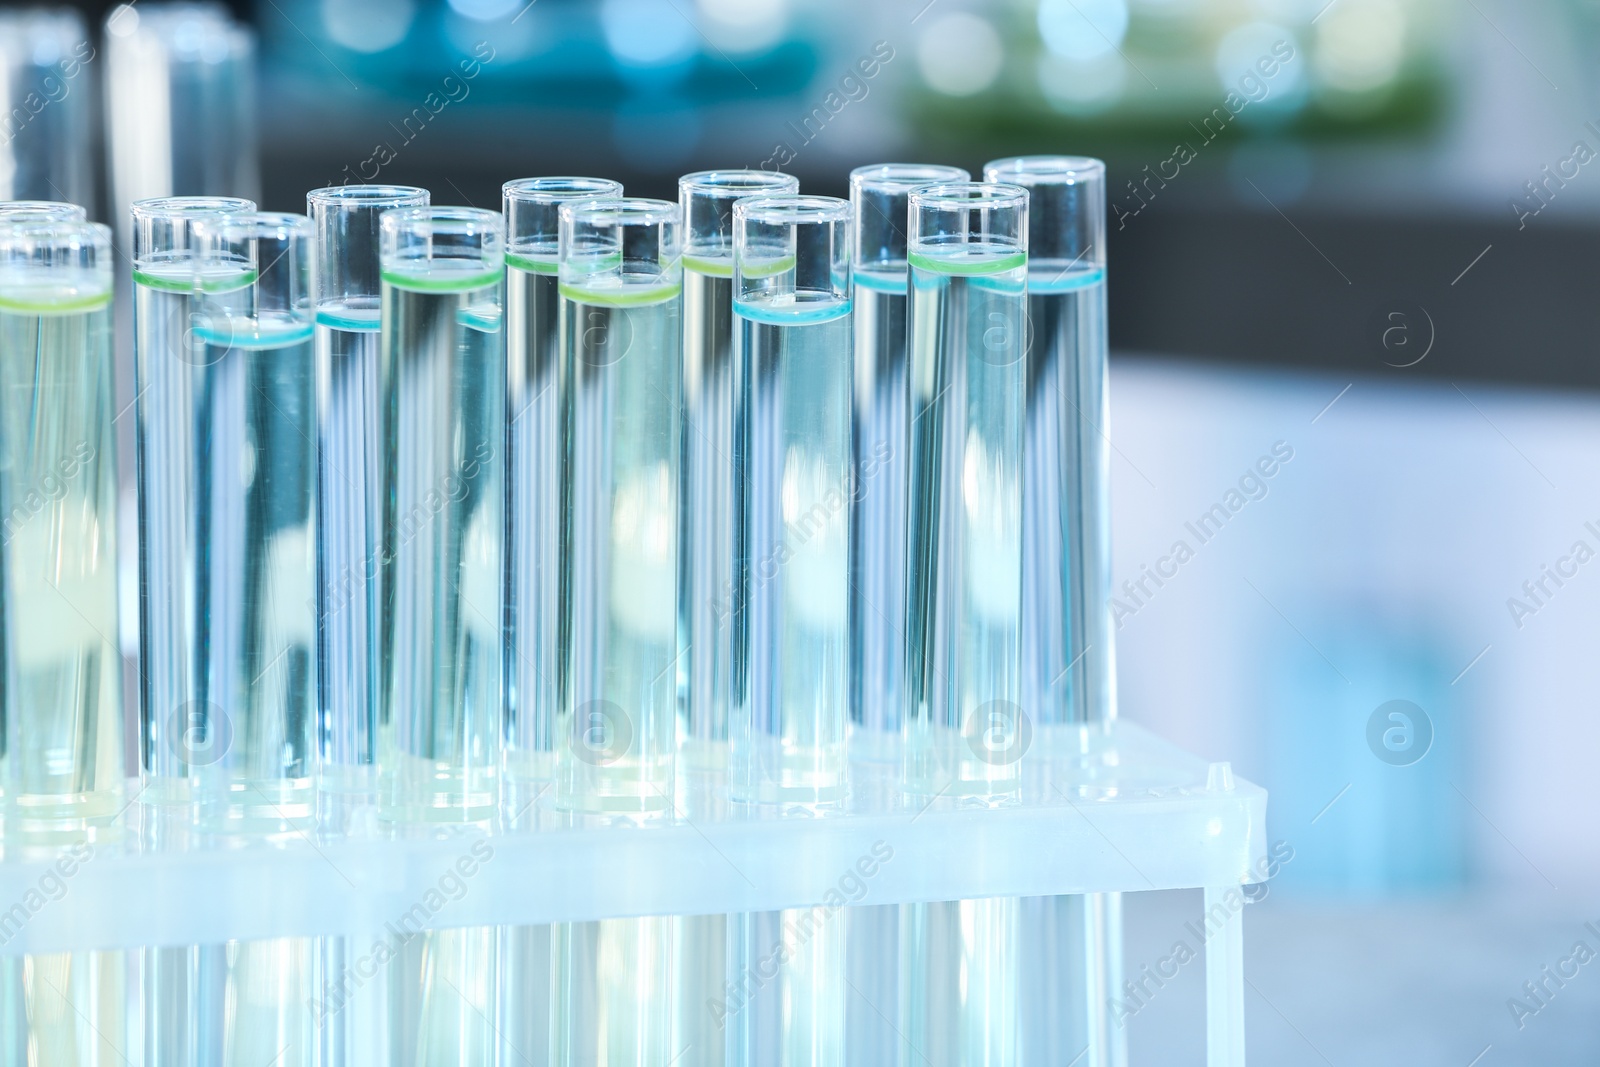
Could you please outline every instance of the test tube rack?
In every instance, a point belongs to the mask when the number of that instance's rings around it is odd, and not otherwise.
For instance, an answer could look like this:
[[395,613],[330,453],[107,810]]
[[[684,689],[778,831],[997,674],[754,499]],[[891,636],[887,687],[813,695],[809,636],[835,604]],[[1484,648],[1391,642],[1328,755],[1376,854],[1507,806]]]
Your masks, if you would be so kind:
[[[38,892],[60,861],[53,857],[16,856],[0,864],[0,900],[19,904],[0,914],[0,956],[292,937],[345,936],[362,945],[402,918],[430,929],[526,925],[654,915],[733,914],[836,904],[842,875],[874,856],[861,905],[1014,897],[1200,889],[1204,894],[1207,1067],[1241,1067],[1244,1062],[1242,924],[1246,888],[1266,872],[1265,790],[1233,774],[1228,763],[1206,763],[1125,720],[1090,738],[1036,735],[1024,756],[1024,790],[1014,804],[980,807],[902,793],[897,760],[852,760],[849,796],[841,810],[822,817],[731,803],[719,772],[680,772],[674,813],[633,826],[602,825],[554,810],[548,790],[492,825],[402,836],[376,817],[351,819],[349,834],[310,829],[272,844],[235,845],[155,832],[171,813],[136,800],[123,815],[120,833],[76,858],[57,899]],[[441,897],[439,881],[453,871],[466,889],[454,900]]]

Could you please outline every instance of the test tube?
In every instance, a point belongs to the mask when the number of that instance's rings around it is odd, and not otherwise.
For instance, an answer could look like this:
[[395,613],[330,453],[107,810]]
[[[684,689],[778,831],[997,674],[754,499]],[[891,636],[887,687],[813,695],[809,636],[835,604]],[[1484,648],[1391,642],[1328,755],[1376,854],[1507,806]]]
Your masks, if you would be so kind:
[[[542,177],[509,182],[503,188],[503,212],[507,226],[506,332],[508,352],[507,516],[510,539],[506,549],[505,630],[506,701],[505,771],[508,785],[551,782],[554,778],[555,728],[559,698],[559,636],[561,567],[560,548],[562,445],[558,270],[559,208],[566,202],[621,197],[620,182],[582,177]],[[525,803],[513,799],[514,811]]]
[[[503,212],[507,226],[507,530],[505,597],[505,684],[507,715],[504,749],[505,807],[513,818],[529,810],[554,781],[561,668],[561,617],[562,395],[558,265],[561,205],[576,201],[619,198],[624,190],[619,182],[585,177],[540,177],[507,182],[503,188]],[[549,927],[507,927],[498,931],[498,1001],[505,1030],[499,1036],[509,1047],[548,1046],[548,998],[551,976]]]
[[679,485],[682,268],[678,208],[662,200],[626,199],[572,203],[561,208],[559,292],[567,427],[564,484],[567,587],[562,624],[568,675],[558,734],[557,803],[566,809],[597,812],[661,812],[673,807],[678,597],[676,554]]
[[[926,187],[910,194],[908,235],[911,408],[910,422],[906,778],[907,791],[961,803],[999,804],[1017,796],[1029,726],[1020,701],[1021,562],[1028,193],[1019,186],[954,182]],[[936,1066],[1016,1062],[1018,1035],[1018,906],[1013,898],[910,905],[902,909],[901,1036]]]
[[210,371],[195,327],[207,316],[242,314],[252,278],[243,265],[202,270],[194,240],[196,223],[220,215],[253,212],[256,204],[243,199],[178,197],[142,201],[134,206],[134,300],[140,593],[141,767],[146,802],[183,804],[192,800],[191,768],[221,756],[224,738],[207,727],[221,722],[210,706],[212,696],[207,669],[206,625],[200,592],[208,580],[208,551],[202,519],[206,482],[201,445],[208,435],[205,404]]
[[308,937],[228,942],[221,951],[223,997],[226,1007],[220,1014],[220,1063],[226,1066],[316,1064],[317,1024],[312,996],[316,957],[316,940]]
[[95,50],[80,15],[73,10],[39,8],[0,12],[0,199],[62,200],[92,205],[95,197],[94,134]]
[[195,334],[200,346],[196,456],[200,468],[196,541],[205,548],[196,612],[205,625],[204,663],[208,738],[216,732],[207,760],[196,760],[202,822],[209,830],[248,833],[293,831],[315,816],[316,636],[315,630],[316,370],[310,300],[311,222],[303,215],[249,212],[196,223],[198,276],[246,278],[243,289],[203,294]]
[[384,448],[379,355],[380,283],[379,218],[389,208],[427,207],[429,192],[412,186],[352,185],[317,189],[307,194],[307,212],[314,228],[313,298],[317,365],[319,369],[317,514],[318,738],[321,789],[328,798],[359,800],[375,793],[381,681],[379,596]]
[[0,700],[6,761],[7,837],[40,843],[88,841],[104,834],[123,805],[123,735],[116,569],[117,498],[111,334],[112,268],[111,234],[106,227],[79,220],[0,216],[0,475]]
[[[960,167],[895,163],[865,166],[850,172],[850,192],[853,210],[854,438],[855,491],[851,502],[851,757],[886,761],[897,757],[904,724],[906,627],[905,572],[909,404],[907,231],[910,192],[929,184],[967,181],[971,176]],[[850,954],[851,981],[861,993],[847,1000],[848,1048],[866,1064],[894,1061],[893,1030],[877,1008],[899,1003],[899,905],[864,905],[848,911],[850,942],[871,948]]]
[[1016,791],[1021,765],[1008,757],[1025,727],[1020,691],[1021,561],[1028,192],[1018,187],[977,182],[929,186],[910,195],[908,262],[912,269],[909,320],[911,333],[911,420],[909,436],[907,789],[915,793],[984,799]]
[[[48,222],[52,221],[71,222],[87,222],[87,211],[80,206],[63,202],[39,200],[0,201],[0,223],[15,222]],[[6,773],[5,766],[5,745],[3,717],[0,718],[0,797],[4,797]],[[0,116],[0,125],[5,121]],[[4,710],[0,709],[0,717]]]
[[[572,811],[645,818],[672,810],[676,736],[678,587],[676,546],[680,426],[682,251],[678,206],[665,201],[630,199],[570,203],[560,208],[559,283],[564,416],[567,422],[563,483],[567,583],[561,621],[566,676],[558,736],[556,804]],[[672,1060],[674,927],[672,918],[648,917],[556,925],[551,938],[556,1005],[552,1020],[552,1063],[565,1067],[595,1063],[664,1063]]]
[[[200,588],[208,581],[206,544],[201,540],[205,484],[198,442],[205,440],[204,405],[208,375],[197,327],[221,309],[241,310],[251,278],[244,267],[202,272],[195,230],[203,219],[256,210],[252,201],[234,198],[173,197],[141,201],[133,206],[135,427],[139,548],[140,764],[143,801],[170,807],[151,822],[164,834],[170,821],[186,826],[194,794],[191,770],[223,755],[222,719],[211,707]],[[210,1000],[204,965],[212,952],[198,947],[155,947],[142,951],[146,1061],[190,1067],[203,1063],[204,1004]]]
[[386,469],[381,579],[387,733],[382,759],[382,799],[388,818],[404,822],[476,822],[492,817],[496,808],[502,709],[502,568],[506,368],[502,308],[504,227],[498,212],[452,207],[393,208],[381,217],[382,304],[380,341]]
[[[542,1049],[512,1046],[504,1034],[510,1022],[499,1015],[496,1004],[497,940],[494,927],[432,929],[397,947],[395,959],[385,965],[389,973],[388,1023],[390,1055],[379,1062],[392,1067],[428,1067],[456,1063],[465,1067],[491,1067],[496,1064],[548,1063]],[[374,1063],[367,1047],[362,1047],[349,1062],[355,1064]]]
[[[738,675],[735,666],[736,556],[739,527],[734,461],[739,368],[735,355],[735,318],[733,310],[733,206],[744,196],[797,194],[799,179],[782,173],[738,169],[694,172],[679,179],[679,203],[684,225],[683,380],[682,486],[679,533],[679,705],[684,734],[679,756],[686,768],[719,773],[728,767],[730,717]],[[725,997],[728,916],[710,915],[678,918],[679,1033],[705,1067],[721,1065],[725,1052],[724,1029],[706,1006]]]
[[[1068,756],[1085,749],[1115,721],[1114,629],[1111,616],[1104,164],[1094,158],[1036,155],[998,160],[985,165],[985,179],[1018,184],[1030,190],[1028,303],[1031,328],[1026,419],[1023,554],[1023,701],[1040,739]],[[1023,1056],[1028,1062],[1067,1059],[1085,1049],[1085,1067],[1118,1062],[1122,1036],[1099,1009],[1115,994],[1120,955],[1120,899],[1114,894],[1025,899],[1021,918],[1031,935],[1022,952],[1023,996],[1040,998],[1024,1006]],[[1058,991],[1063,978],[1082,995],[1063,998]]]
[[744,499],[737,568],[742,577],[738,632],[747,679],[743,701],[731,722],[734,795],[753,801],[828,805],[843,797],[849,668],[849,504],[853,491],[851,444],[851,358],[850,204],[835,198],[780,196],[748,199],[735,205],[735,304],[741,373],[736,468]]
[[985,180],[1018,184],[1030,190],[1028,304],[1031,325],[1026,421],[1023,556],[1023,703],[1041,734],[1055,727],[1104,728],[1115,716],[1114,632],[1110,607],[1111,596],[1106,314],[1104,164],[1093,158],[1038,155],[999,160],[985,165]]
[[4,962],[16,977],[15,986],[9,990],[14,1000],[0,1016],[15,1014],[0,1033],[0,1051],[6,1064],[71,1065],[75,1067],[107,1067],[135,1062],[136,1056],[129,1045],[127,967],[124,950],[102,950],[7,957]]
[[[732,718],[732,781],[735,797],[824,812],[842,803],[845,785],[849,682],[849,504],[853,494],[851,391],[852,361],[850,204],[834,198],[787,195],[744,199],[734,206],[734,296],[740,388],[737,410],[736,477],[744,497],[737,569],[743,580],[738,597],[738,657],[747,673],[743,697]],[[737,1013],[739,1042],[749,1062],[842,1063],[845,1049],[845,922],[824,908],[742,915],[737,943],[746,974],[769,965],[776,946],[784,946],[775,980]]]
[[854,216],[854,465],[856,482],[851,512],[851,598],[852,662],[850,702],[853,755],[882,759],[894,752],[904,724],[906,499],[909,390],[908,377],[908,300],[907,231],[910,192],[929,184],[969,181],[969,173],[958,167],[916,164],[883,164],[856,168],[849,177]]
[[590,1067],[597,1064],[640,1066],[718,1062],[700,1058],[700,1047],[682,1048],[672,1030],[674,937],[672,919],[655,916],[557,924],[552,928],[552,955],[554,960],[549,1064],[553,1067]]
[[[309,191],[306,209],[314,228],[313,298],[318,386],[318,574],[317,578],[319,818],[337,833],[376,798],[382,683],[380,609],[384,460],[380,363],[380,216],[389,208],[428,207],[430,194],[422,188],[393,185],[342,185]],[[328,1015],[321,1034],[331,1060],[369,1054],[382,1035],[381,990],[365,989],[345,1011]],[[320,945],[325,973],[343,974],[353,938],[328,938]]]
[[255,196],[259,190],[254,99],[255,43],[253,31],[234,20],[223,5],[213,3],[123,4],[114,7],[105,18],[105,123],[110,179],[116,217],[124,218],[129,204],[155,197],[214,195]]
[[680,533],[680,685],[685,723],[684,759],[693,767],[717,769],[727,766],[730,713],[737,676],[734,619],[738,580],[734,569],[739,536],[734,465],[736,408],[739,386],[733,305],[734,205],[745,196],[798,194],[797,177],[754,169],[693,172],[679,179],[679,203],[685,226],[683,326],[683,484]]

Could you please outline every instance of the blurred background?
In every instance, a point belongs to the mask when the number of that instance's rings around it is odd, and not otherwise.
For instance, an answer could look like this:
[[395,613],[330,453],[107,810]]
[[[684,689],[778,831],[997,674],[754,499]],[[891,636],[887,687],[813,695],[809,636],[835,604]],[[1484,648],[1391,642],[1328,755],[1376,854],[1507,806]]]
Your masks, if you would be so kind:
[[[423,184],[438,202],[496,207],[504,180],[564,172],[618,177],[632,194],[674,198],[676,176],[695,168],[752,166],[796,173],[808,191],[843,196],[850,167],[893,159],[962,164],[1030,151],[1102,155],[1109,163],[1115,559],[1122,714],[1271,789],[1270,835],[1295,851],[1246,924],[1250,1056],[1255,1063],[1430,1067],[1600,1063],[1600,962],[1569,973],[1576,943],[1600,950],[1600,773],[1600,341],[1600,1],[1564,0],[244,0],[224,8],[80,5],[75,19],[0,12],[0,196],[84,201],[109,222],[135,197],[167,191],[258,194],[264,208],[299,211],[313,186],[364,181]],[[1201,1064],[1201,972],[1189,968],[1127,1020],[1133,1064]],[[1129,898],[1126,971],[1166,955],[1199,898]],[[65,158],[57,188],[40,188],[41,159]],[[1230,517],[1203,537],[1193,524],[1220,502]],[[1249,479],[1263,455],[1281,460],[1272,478]]]

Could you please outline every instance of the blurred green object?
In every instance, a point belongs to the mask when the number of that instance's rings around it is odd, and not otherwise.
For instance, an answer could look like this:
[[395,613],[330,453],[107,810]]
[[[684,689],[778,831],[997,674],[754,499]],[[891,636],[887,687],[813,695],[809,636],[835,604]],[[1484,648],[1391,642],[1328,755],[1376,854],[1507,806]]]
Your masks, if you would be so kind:
[[1057,145],[1065,134],[1089,145],[1183,140],[1197,151],[1235,120],[1243,126],[1316,138],[1408,131],[1429,127],[1441,114],[1450,89],[1443,44],[1456,14],[1439,0],[998,0],[932,8],[916,24],[913,85],[906,101],[909,119],[925,135],[963,142],[1004,144],[1012,150]]

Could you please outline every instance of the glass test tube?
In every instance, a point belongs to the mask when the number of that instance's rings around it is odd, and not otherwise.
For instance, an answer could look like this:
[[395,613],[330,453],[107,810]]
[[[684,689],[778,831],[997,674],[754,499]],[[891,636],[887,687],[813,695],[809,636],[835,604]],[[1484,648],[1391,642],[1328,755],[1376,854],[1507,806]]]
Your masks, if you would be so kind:
[[134,1050],[129,1047],[127,965],[124,950],[103,950],[7,957],[3,964],[15,980],[6,991],[15,1000],[0,1011],[7,1025],[0,1033],[0,1064],[87,1067],[124,1067],[135,1060]]
[[467,208],[393,208],[381,218],[382,304],[381,351],[386,469],[381,583],[387,739],[381,759],[385,811],[398,822],[470,822],[490,818],[496,809],[502,705],[502,545],[504,536],[505,344],[502,324],[503,224],[499,213]]
[[[390,208],[428,206],[430,193],[417,187],[388,185],[343,185],[309,191],[306,208],[314,229],[313,301],[318,385],[317,616],[319,803],[321,824],[339,833],[376,798],[382,686],[380,611],[384,460],[380,358],[380,216]],[[368,986],[344,1011],[329,1014],[322,1024],[322,1040],[331,1063],[359,1055],[379,1056],[384,1030],[382,989]],[[324,938],[319,946],[324,973],[340,975],[364,942],[358,937]]]
[[295,830],[315,816],[316,617],[315,613],[316,373],[310,300],[311,222],[302,215],[254,213],[218,217],[195,224],[198,277],[244,279],[243,289],[203,293],[194,333],[200,345],[196,455],[198,466],[196,542],[205,547],[195,609],[205,628],[206,712],[216,719],[203,725],[210,745],[205,759],[195,759],[202,823],[210,831],[250,833]]
[[[1001,803],[1018,791],[1029,722],[1020,706],[1021,555],[1028,193],[1008,184],[955,183],[927,187],[910,194],[909,221],[911,376],[906,774],[909,792],[949,796],[954,803]],[[901,911],[901,1034],[934,1065],[1017,1062],[1017,901],[997,899],[911,905]]]
[[[1026,405],[1023,558],[1023,704],[1032,718],[1038,741],[1056,741],[1061,752],[1074,755],[1115,719],[1114,629],[1111,616],[1104,166],[1099,160],[1067,155],[1002,159],[985,165],[985,180],[1015,183],[1030,191],[1028,305],[1031,324]],[[1023,923],[1032,933],[1023,950],[1024,997],[1039,996],[1038,1005],[1024,1007],[1023,1057],[1030,1063],[1069,1058],[1086,1049],[1085,1067],[1117,1062],[1122,1036],[1099,1009],[1115,992],[1120,956],[1120,901],[1115,894],[1027,899],[1021,902]],[[1061,996],[1062,980],[1082,995]]]
[[[740,376],[736,476],[744,497],[737,572],[743,576],[736,617],[747,684],[731,725],[733,789],[743,799],[826,809],[842,802],[845,784],[849,662],[849,504],[853,494],[851,442],[852,347],[849,202],[791,195],[745,199],[734,207],[734,296]],[[744,973],[764,973],[775,955],[780,961],[776,980],[737,1013],[737,1044],[749,1061],[841,1065],[845,1050],[845,921],[819,907],[741,916],[738,946]]]
[[202,273],[194,240],[196,223],[209,217],[255,211],[253,202],[232,198],[164,198],[134,205],[134,290],[140,595],[141,765],[147,802],[186,803],[192,799],[190,768],[219,756],[222,738],[206,727],[220,720],[212,713],[201,590],[207,581],[208,551],[202,539],[205,483],[200,442],[206,438],[205,403],[210,374],[197,330],[201,316],[243,311],[251,278],[243,265]]
[[680,685],[685,726],[684,758],[695,767],[718,768],[726,766],[730,716],[737,678],[734,618],[738,583],[735,568],[739,531],[734,467],[736,406],[739,389],[733,306],[733,206],[746,196],[798,194],[798,178],[754,169],[694,172],[679,179],[679,203],[685,226],[683,326],[683,485],[680,532]]
[[[673,809],[678,599],[676,554],[681,372],[681,229],[677,205],[657,200],[622,199],[562,206],[559,277],[564,419],[567,423],[563,494],[567,501],[563,541],[568,556],[562,620],[566,674],[558,737],[556,802],[569,810],[623,815],[661,813]],[[669,1063],[673,1056],[674,922],[668,917],[558,924],[551,935],[556,1006],[552,1018],[552,1062],[563,1067],[600,1063]]]
[[[738,169],[690,173],[679,179],[679,205],[684,221],[683,381],[682,484],[679,533],[679,706],[684,736],[680,757],[688,769],[716,772],[727,768],[730,713],[741,678],[735,665],[736,545],[740,534],[734,464],[739,365],[735,357],[735,319],[733,311],[733,205],[744,196],[798,193],[799,179],[780,173]],[[718,914],[678,918],[679,1043],[691,1046],[698,1062],[717,1067],[725,1055],[724,1028],[705,1005],[724,996],[729,918]]]
[[143,199],[172,196],[231,195],[254,197],[260,188],[254,104],[255,40],[252,30],[234,20],[224,6],[212,3],[178,3],[163,5],[119,4],[105,19],[106,75],[105,93],[107,153],[116,218],[124,218],[129,205]]
[[81,16],[72,10],[35,8],[0,13],[0,199],[60,200],[88,206],[94,204],[96,176],[94,164],[96,53]]
[[[961,167],[893,163],[859,167],[849,175],[853,217],[854,428],[853,449],[855,488],[851,508],[851,758],[897,759],[904,726],[906,625],[905,575],[909,404],[907,231],[910,192],[928,184],[966,181],[971,176]],[[851,981],[859,994],[847,999],[847,1047],[863,1063],[891,1063],[896,1055],[894,1028],[883,1017],[899,1000],[899,905],[867,905],[850,909],[847,920],[851,945],[871,946],[850,954]]]
[[1115,715],[1114,632],[1109,604],[1111,590],[1105,265],[1104,165],[1098,159],[1042,156],[998,160],[985,166],[985,180],[1014,183],[1029,189],[1028,305],[1031,324],[1026,421],[1023,562],[1023,704],[1040,730],[1058,726],[1106,726]]
[[648,1067],[715,1062],[701,1059],[697,1047],[686,1054],[672,1031],[674,956],[673,922],[664,916],[556,924],[551,931],[555,981],[552,993],[550,1067],[590,1067],[597,1064]]
[[318,635],[318,738],[321,788],[326,795],[358,798],[375,792],[382,670],[379,625],[384,438],[381,422],[379,218],[388,208],[427,207],[429,192],[409,186],[351,185],[318,189],[307,194],[307,213],[314,227],[313,299],[318,386],[318,578],[316,591]]
[[230,942],[221,948],[224,1009],[220,1021],[220,1063],[225,1067],[309,1067],[316,1062],[318,1024],[313,1003],[316,938],[277,938],[264,940]]
[[[387,1067],[432,1067],[449,1064],[464,1067],[492,1067],[497,1064],[545,1064],[547,1059],[537,1047],[512,1045],[507,1036],[511,1021],[500,1015],[496,1006],[497,940],[494,927],[433,929],[396,946],[394,958],[384,965],[390,989],[386,1007],[389,1055],[380,1062]],[[353,1053],[352,1064],[376,1063],[366,1046]]]
[[[507,530],[505,595],[505,686],[507,709],[504,756],[506,810],[513,819],[528,812],[555,779],[556,720],[560,704],[562,583],[564,571],[561,555],[563,443],[561,352],[559,325],[558,259],[561,205],[575,201],[620,198],[623,186],[613,180],[580,177],[540,177],[508,182],[503,188],[503,212],[507,226],[506,318],[508,357],[507,398]],[[510,1048],[549,1048],[550,927],[506,927],[497,932],[499,1039]]]
[[743,577],[737,616],[747,685],[732,725],[734,795],[763,802],[830,803],[843,798],[849,658],[848,609],[849,565],[848,511],[853,489],[851,450],[851,358],[850,205],[834,198],[785,196],[747,199],[735,207],[735,293],[741,385],[738,409],[737,480],[745,496],[737,569]]
[[[198,443],[206,434],[203,418],[207,373],[196,327],[221,306],[243,306],[250,278],[244,269],[202,273],[194,233],[197,223],[214,216],[255,211],[253,202],[235,198],[176,197],[142,201],[133,206],[135,425],[139,559],[140,761],[144,802],[171,805],[180,825],[186,825],[193,794],[191,771],[222,753],[221,719],[210,710],[204,628],[198,592],[206,580],[206,546],[200,541],[203,483]],[[142,955],[146,1061],[188,1067],[203,1064],[210,986],[206,979],[207,949],[195,947],[146,948]]]
[[[508,356],[507,515],[510,540],[506,548],[505,631],[506,702],[505,768],[508,783],[545,783],[554,779],[555,725],[558,704],[562,565],[560,560],[562,441],[558,271],[559,209],[566,202],[621,197],[622,185],[612,180],[580,177],[543,177],[509,182],[503,188],[503,213],[507,224],[506,329]],[[513,811],[525,804],[513,797]]]
[[967,181],[971,175],[959,167],[917,164],[883,164],[858,168],[849,175],[854,224],[854,466],[856,482],[851,512],[851,581],[852,679],[850,700],[853,754],[884,759],[895,750],[904,723],[906,503],[909,389],[908,376],[908,299],[907,232],[910,192],[929,184]]
[[112,259],[110,231],[99,224],[18,214],[0,218],[0,552],[0,713],[3,717],[7,837],[44,843],[86,840],[103,833],[123,806],[123,720],[116,587],[117,502],[111,337]]
[[916,793],[984,798],[1013,792],[1020,779],[1020,763],[1009,757],[1027,722],[1020,704],[1021,559],[1027,243],[1027,192],[1013,186],[960,183],[927,187],[910,195],[909,233],[911,361],[910,477],[907,564],[908,618],[907,788]]
[[567,576],[563,623],[568,672],[558,734],[557,803],[568,809],[601,812],[653,812],[672,808],[675,733],[677,626],[676,535],[680,436],[681,252],[677,205],[633,198],[566,205],[561,209],[560,282],[566,433],[565,471]]

